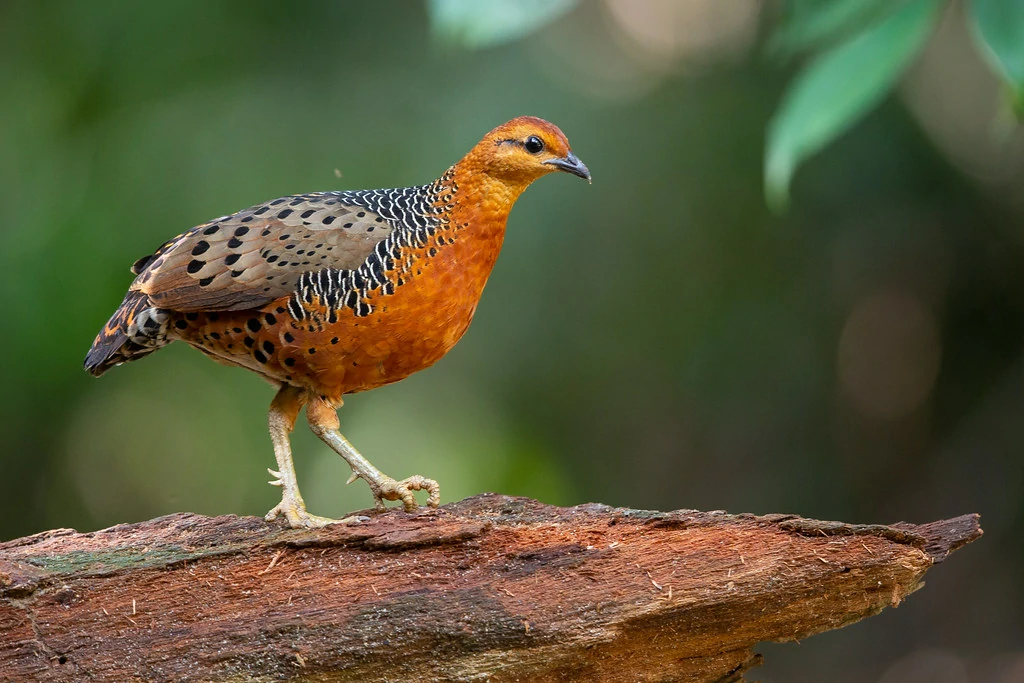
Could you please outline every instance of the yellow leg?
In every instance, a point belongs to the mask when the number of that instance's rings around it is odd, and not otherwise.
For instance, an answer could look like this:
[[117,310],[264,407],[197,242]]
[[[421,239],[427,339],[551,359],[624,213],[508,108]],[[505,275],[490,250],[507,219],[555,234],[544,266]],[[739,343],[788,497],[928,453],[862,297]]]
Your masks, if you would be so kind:
[[340,426],[334,406],[321,397],[314,397],[309,400],[306,411],[310,427],[314,434],[344,458],[353,471],[348,483],[360,477],[367,482],[375,499],[375,506],[379,509],[385,509],[383,500],[402,500],[405,511],[413,511],[418,507],[412,491],[423,490],[428,492],[427,506],[437,507],[440,499],[438,482],[416,475],[398,481],[382,473],[354,448],[350,442],[338,431]]
[[336,522],[336,520],[309,514],[298,487],[290,448],[289,433],[293,430],[298,414],[306,400],[305,392],[295,387],[285,386],[277,394],[271,404],[268,416],[269,429],[279,470],[268,470],[275,479],[269,483],[283,489],[281,502],[266,514],[265,520],[271,521],[283,514],[292,528],[315,528]]

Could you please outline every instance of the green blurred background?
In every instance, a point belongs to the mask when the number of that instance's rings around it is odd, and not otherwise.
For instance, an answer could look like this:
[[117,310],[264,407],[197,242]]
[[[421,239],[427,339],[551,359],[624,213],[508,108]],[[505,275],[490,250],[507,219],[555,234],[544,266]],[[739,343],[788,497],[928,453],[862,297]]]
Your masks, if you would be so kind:
[[[24,2],[0,3],[0,203],[4,208],[0,282],[6,294],[0,324],[2,539],[62,526],[88,530],[179,511],[261,515],[279,500],[264,469],[274,463],[264,418],[273,390],[248,372],[221,367],[179,344],[94,381],[80,369],[84,353],[132,279],[127,266],[169,237],[203,221],[280,195],[306,191],[420,184],[434,178],[494,126],[521,113],[544,117],[560,125],[595,176],[592,188],[571,177],[545,178],[524,195],[511,216],[505,247],[469,333],[444,361],[404,382],[350,398],[340,413],[343,432],[383,470],[397,477],[420,473],[440,479],[445,502],[488,490],[568,505],[591,501],[642,508],[783,512],[855,522],[923,521],[980,511],[986,536],[929,574],[928,588],[895,611],[797,645],[766,646],[762,681],[1024,682],[1024,200],[1024,136],[999,124],[999,86],[973,49],[957,2],[891,99],[797,173],[790,212],[772,215],[761,192],[764,130],[794,69],[765,59],[761,46],[773,6],[739,0],[592,0],[519,42],[468,52],[432,38],[421,2]],[[300,426],[293,438],[300,484],[312,512],[337,516],[371,502],[365,485],[344,486],[348,467]]]

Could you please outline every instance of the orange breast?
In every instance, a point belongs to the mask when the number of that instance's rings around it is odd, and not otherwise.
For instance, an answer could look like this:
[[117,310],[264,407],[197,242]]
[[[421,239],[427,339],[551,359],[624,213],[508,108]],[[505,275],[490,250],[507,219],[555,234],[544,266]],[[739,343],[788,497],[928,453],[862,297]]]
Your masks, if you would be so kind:
[[[337,323],[326,325],[323,331],[309,332],[307,327],[291,333],[295,338],[294,348],[300,353],[303,368],[301,372],[310,387],[336,401],[344,394],[367,390],[402,379],[435,363],[455,345],[468,328],[494,261],[485,254],[477,254],[472,259],[463,259],[455,243],[431,258],[422,250],[413,256],[414,268],[410,278],[389,295],[374,291],[365,301],[374,308],[370,316],[358,317],[349,309],[343,309]],[[301,360],[296,357],[296,368]]]

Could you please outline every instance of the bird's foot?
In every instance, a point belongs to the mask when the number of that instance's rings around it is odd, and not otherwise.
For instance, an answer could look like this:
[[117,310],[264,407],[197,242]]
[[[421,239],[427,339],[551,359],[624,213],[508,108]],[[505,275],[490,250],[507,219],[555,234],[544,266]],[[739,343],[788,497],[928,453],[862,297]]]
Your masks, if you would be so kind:
[[[385,509],[384,500],[401,500],[406,512],[411,512],[417,509],[418,505],[413,492],[422,490],[428,492],[427,506],[434,508],[438,507],[440,499],[439,484],[434,480],[426,478],[420,475],[415,475],[399,481],[382,474],[368,481],[375,499],[376,509]],[[350,483],[361,476],[354,472],[348,483]]]
[[287,496],[264,516],[266,521],[272,521],[281,515],[285,517],[290,527],[295,528],[314,529],[337,523],[350,523],[362,521],[355,517],[349,517],[342,520],[337,520],[319,516],[308,513],[303,503]]

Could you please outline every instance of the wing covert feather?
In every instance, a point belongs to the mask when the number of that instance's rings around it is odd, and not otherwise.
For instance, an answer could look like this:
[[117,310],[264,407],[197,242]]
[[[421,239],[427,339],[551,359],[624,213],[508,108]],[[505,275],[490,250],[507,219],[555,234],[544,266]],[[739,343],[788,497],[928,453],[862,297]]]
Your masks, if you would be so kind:
[[132,268],[138,275],[131,289],[145,292],[158,307],[185,312],[200,310],[238,310],[260,306],[292,292],[301,273],[327,268],[356,269],[370,255],[375,245],[386,238],[397,226],[391,221],[341,193],[318,193],[283,197],[198,226],[166,243],[153,256],[138,260]]

